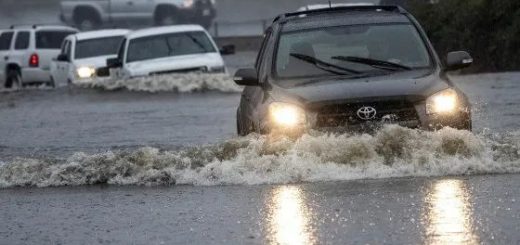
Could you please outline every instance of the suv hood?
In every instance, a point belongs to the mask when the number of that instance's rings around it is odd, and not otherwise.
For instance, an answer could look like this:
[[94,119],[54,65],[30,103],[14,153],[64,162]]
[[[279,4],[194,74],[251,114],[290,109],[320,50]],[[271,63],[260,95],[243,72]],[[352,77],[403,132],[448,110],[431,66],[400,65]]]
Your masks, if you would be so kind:
[[106,61],[111,58],[115,58],[118,56],[114,55],[110,55],[112,56],[104,56],[81,59],[78,59],[74,61],[74,65],[77,67],[85,66],[89,67],[98,68],[104,67],[107,65]]
[[395,98],[405,99],[412,102],[420,101],[437,92],[450,87],[450,81],[441,79],[438,73],[429,74],[424,72],[414,71],[409,72],[403,72],[390,75],[357,79],[343,79],[339,78],[333,79],[324,79],[320,81],[316,81],[311,84],[289,88],[283,88],[275,85],[273,91],[273,96],[276,101],[285,98],[290,100],[295,99],[299,102],[305,104],[309,103],[343,101],[355,101],[360,102],[368,100],[373,101]]

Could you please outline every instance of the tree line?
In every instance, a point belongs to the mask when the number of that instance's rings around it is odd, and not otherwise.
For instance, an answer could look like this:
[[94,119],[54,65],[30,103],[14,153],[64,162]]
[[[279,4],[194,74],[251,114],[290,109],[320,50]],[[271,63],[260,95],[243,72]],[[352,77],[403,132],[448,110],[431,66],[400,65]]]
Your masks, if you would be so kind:
[[463,50],[469,51],[475,59],[475,64],[471,70],[477,72],[511,71],[520,69],[520,0],[442,0],[435,4],[430,4],[420,0],[412,0],[408,6],[410,10],[424,27],[439,54],[443,57],[450,51]]

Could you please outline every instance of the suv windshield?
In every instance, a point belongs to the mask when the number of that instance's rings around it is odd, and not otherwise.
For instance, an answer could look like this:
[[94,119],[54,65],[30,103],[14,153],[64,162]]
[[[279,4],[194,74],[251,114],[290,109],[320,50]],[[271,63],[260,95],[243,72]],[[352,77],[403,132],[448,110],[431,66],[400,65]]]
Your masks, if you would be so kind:
[[429,54],[424,43],[415,27],[411,24],[371,24],[367,25],[342,26],[281,33],[276,60],[276,74],[278,78],[297,78],[314,77],[343,74],[359,75],[384,70],[406,70],[431,67],[431,62]]
[[123,41],[123,36],[116,36],[114,37],[92,39],[77,41],[75,49],[75,59],[81,59],[95,57],[112,55],[116,55],[120,46],[122,39]]
[[127,59],[127,63],[145,60],[184,55],[206,53],[216,52],[216,50],[207,36],[204,32],[186,32],[182,33],[176,33],[139,38],[131,40],[128,48]]
[[76,32],[68,31],[38,31],[36,34],[36,48],[39,49],[60,49],[61,45],[63,41],[67,36],[75,33]]

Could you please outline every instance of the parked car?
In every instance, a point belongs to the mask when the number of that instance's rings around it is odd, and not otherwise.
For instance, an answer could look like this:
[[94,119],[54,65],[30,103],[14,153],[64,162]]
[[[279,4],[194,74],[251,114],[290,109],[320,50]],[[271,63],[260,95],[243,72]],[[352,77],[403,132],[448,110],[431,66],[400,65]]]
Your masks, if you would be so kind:
[[281,15],[267,30],[255,68],[238,70],[234,79],[237,84],[245,86],[237,113],[237,129],[240,136],[254,132],[261,133],[299,134],[311,130],[342,132],[374,129],[386,124],[396,124],[406,127],[431,130],[447,127],[466,130],[472,130],[471,106],[466,95],[451,82],[445,72],[469,66],[474,61],[467,52],[460,51],[448,53],[446,65],[442,64],[432,45],[420,25],[411,14],[396,6],[352,6],[305,11]]
[[0,83],[9,89],[13,86],[21,86],[34,83],[45,83],[53,86],[50,74],[50,61],[60,53],[60,47],[66,36],[77,33],[77,29],[61,26],[55,26],[35,25],[33,26],[24,26],[14,27],[3,32],[0,36]]
[[106,59],[118,57],[116,56],[124,36],[130,32],[124,29],[110,29],[108,30],[102,30],[98,31],[84,32],[68,36],[64,41],[62,45],[60,54],[54,60],[51,65],[51,78],[54,83],[64,85],[78,80],[91,79],[95,77],[96,69],[106,66]]
[[215,0],[110,0],[65,0],[61,2],[61,13],[60,17],[62,21],[68,24],[73,25],[82,30],[90,30],[100,28],[103,24],[121,22],[149,22],[156,25],[195,24],[199,24],[207,28],[211,26],[212,22],[216,16]]
[[129,33],[124,39],[121,45],[117,58],[107,60],[107,68],[101,69],[99,74],[107,75],[107,69],[112,69],[114,78],[123,79],[143,76],[158,75],[173,73],[187,73],[191,72],[218,73],[225,73],[226,69],[221,55],[215,43],[209,34],[203,27],[196,25],[178,25],[180,26],[159,27],[140,30]]

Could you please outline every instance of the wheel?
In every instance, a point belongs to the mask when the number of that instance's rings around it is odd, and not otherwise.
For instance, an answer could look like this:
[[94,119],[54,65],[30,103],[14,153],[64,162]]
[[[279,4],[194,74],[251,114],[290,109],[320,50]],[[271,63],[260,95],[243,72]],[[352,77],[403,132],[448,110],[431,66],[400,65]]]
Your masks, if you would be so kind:
[[213,24],[213,20],[210,18],[204,18],[204,19],[200,21],[200,25],[204,27],[204,28],[209,30],[212,26]]
[[7,74],[5,85],[6,88],[21,88],[22,86],[22,79],[20,73],[16,70],[9,70]]
[[52,76],[50,82],[47,82],[47,85],[50,87],[55,88],[56,87],[55,80],[53,78]]
[[175,13],[175,11],[170,8],[164,8],[166,9],[161,9],[157,11],[155,19],[155,24],[158,26],[164,26],[180,24],[180,22],[176,16]]
[[82,31],[86,31],[98,29],[101,25],[101,21],[97,13],[93,10],[86,8],[88,9],[82,9],[75,11],[75,16],[74,18],[76,27]]

